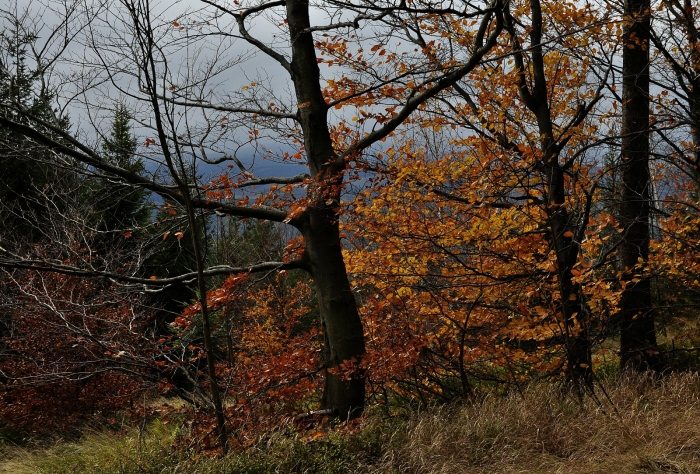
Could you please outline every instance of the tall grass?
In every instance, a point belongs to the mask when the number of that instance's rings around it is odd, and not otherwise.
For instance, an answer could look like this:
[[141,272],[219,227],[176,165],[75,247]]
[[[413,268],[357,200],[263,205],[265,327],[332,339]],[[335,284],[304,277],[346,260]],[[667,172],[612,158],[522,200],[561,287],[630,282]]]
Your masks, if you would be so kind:
[[388,418],[369,414],[359,432],[333,431],[318,439],[290,431],[273,433],[247,450],[233,453],[224,458],[212,459],[194,452],[172,451],[171,444],[177,435],[176,427],[155,422],[144,432],[135,431],[120,435],[97,432],[88,433],[77,443],[57,443],[51,447],[32,450],[4,445],[0,451],[0,473],[247,473],[414,473],[418,474],[463,473],[700,473],[700,377],[696,374],[677,374],[661,379],[646,377],[627,377],[607,380],[604,387],[609,399],[599,387],[598,402],[588,397],[582,404],[553,385],[541,384],[531,386],[521,394],[486,398],[481,404],[468,406],[448,405],[430,409],[401,418]]
[[417,416],[409,422],[405,434],[397,433],[394,448],[386,453],[378,472],[425,473],[452,473],[457,472],[484,473],[559,472],[564,473],[687,472],[700,473],[700,377],[696,374],[678,374],[659,381],[649,377],[628,377],[622,380],[607,382],[608,401],[599,389],[600,404],[589,398],[581,406],[576,399],[564,396],[555,387],[542,385],[530,387],[522,396],[514,394],[502,399],[488,399],[479,406],[457,408],[447,407]]

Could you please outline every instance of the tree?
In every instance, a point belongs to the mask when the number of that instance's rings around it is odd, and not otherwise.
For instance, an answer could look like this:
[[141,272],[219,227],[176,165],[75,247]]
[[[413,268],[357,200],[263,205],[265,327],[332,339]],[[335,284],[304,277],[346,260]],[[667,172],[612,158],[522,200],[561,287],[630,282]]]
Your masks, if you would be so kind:
[[[148,202],[149,194],[145,190],[119,183],[108,183],[109,178],[103,178],[101,184],[95,191],[91,197],[97,208],[103,209],[100,221],[100,230],[108,233],[130,231],[137,232],[152,221],[152,209]],[[103,155],[107,161],[136,174],[143,174],[145,167],[142,159],[136,156],[137,148],[137,138],[131,134],[131,115],[124,104],[118,104],[114,112],[114,116],[109,136],[105,137],[102,145]]]
[[[346,169],[364,150],[385,140],[410,114],[474,69],[495,44],[503,23],[501,1],[494,1],[472,12],[444,11],[458,15],[462,23],[478,22],[471,36],[474,46],[462,62],[437,71],[421,63],[411,70],[412,82],[405,82],[406,71],[392,72],[388,78],[369,72],[349,90],[336,85],[354,83],[341,76],[327,82],[327,91],[321,84],[318,51],[340,53],[349,43],[342,38],[316,42],[314,34],[347,29],[363,23],[377,22],[382,27],[381,19],[405,14],[420,24],[421,18],[433,18],[436,13],[430,8],[368,4],[349,5],[358,12],[353,21],[312,25],[310,4],[295,0],[238,6],[236,11],[221,3],[203,0],[205,7],[165,22],[158,20],[156,10],[144,0],[121,1],[119,18],[111,16],[115,10],[98,12],[85,43],[91,58],[82,64],[98,77],[104,77],[112,95],[116,91],[139,102],[144,114],[135,118],[148,131],[143,148],[158,170],[138,172],[110,162],[106,156],[75,133],[60,133],[65,145],[42,132],[41,126],[52,127],[20,106],[13,107],[27,122],[0,117],[0,126],[34,140],[118,180],[153,192],[184,207],[193,239],[197,272],[154,280],[96,270],[53,268],[82,274],[103,275],[119,281],[144,285],[168,285],[195,277],[198,281],[210,385],[222,448],[226,449],[226,430],[222,404],[216,395],[218,385],[206,298],[207,286],[205,279],[213,275],[258,272],[298,268],[308,271],[314,280],[324,341],[325,389],[320,405],[343,418],[358,416],[364,405],[365,377],[360,364],[365,352],[363,328],[345,270],[339,227],[339,210]],[[241,268],[225,265],[204,268],[205,259],[196,237],[206,230],[198,222],[198,215],[215,212],[238,217],[284,222],[296,228],[303,237],[304,251],[300,258],[279,262],[262,262]],[[229,70],[236,60],[191,54],[211,47],[225,51],[233,38],[272,61],[273,67],[284,74],[293,93],[290,102],[273,94],[280,89],[270,87],[273,74],[247,81],[238,89],[219,89],[215,76]],[[259,177],[231,152],[232,144],[252,145],[261,151],[265,134],[286,144],[278,154],[283,160],[303,160],[309,172],[286,177]],[[374,113],[365,130],[349,130],[346,119],[340,118],[331,126],[332,109],[383,107],[387,110]],[[278,36],[266,42],[253,35],[251,24],[266,17],[281,18],[285,45],[277,48]],[[200,183],[196,165],[230,163],[231,170],[205,184]],[[243,192],[253,186],[270,186],[253,201]],[[378,68],[383,68],[385,51],[376,48],[372,57]],[[345,56],[337,63],[353,74],[357,66]],[[100,92],[88,73],[84,91]],[[329,2],[328,8],[339,13],[344,2]],[[187,63],[181,73],[173,66],[184,59]],[[303,199],[293,193],[302,186],[307,190]],[[162,12],[161,19],[173,14]]]
[[657,346],[651,292],[651,282],[648,272],[651,214],[650,206],[652,184],[649,167],[650,151],[649,139],[650,127],[650,114],[649,83],[651,2],[647,0],[630,0],[625,2],[624,18],[622,79],[623,83],[622,102],[621,184],[622,190],[619,219],[624,231],[620,247],[620,261],[623,273],[622,278],[623,291],[620,312],[621,366],[633,370],[659,369],[661,362]]
[[[697,9],[689,0],[664,2],[655,17],[650,39],[656,51],[654,76],[655,82],[664,88],[657,105],[656,122],[664,127],[657,126],[655,132],[660,135],[665,145],[672,150],[677,162],[680,166],[689,168],[688,175],[697,182],[700,180],[700,119],[700,42],[700,26],[697,19]],[[678,137],[672,133],[679,128],[685,130],[685,136]],[[688,135],[691,140],[684,140]]]
[[[1,130],[0,135],[0,197],[3,219],[6,225],[15,227],[17,232],[25,233],[28,242],[33,239],[33,228],[22,223],[26,220],[39,217],[45,210],[46,203],[43,196],[47,187],[55,186],[66,178],[68,173],[64,173],[49,166],[43,155],[47,154],[47,149],[27,138],[8,130]],[[63,130],[68,129],[68,118],[55,115],[52,94],[41,85],[40,64],[33,69],[29,63],[27,49],[33,47],[37,39],[35,35],[24,30],[17,19],[0,32],[0,43],[5,56],[0,58],[0,103],[4,117],[27,123],[14,109],[19,106],[44,120],[50,121]]]
[[91,264],[97,267],[119,267],[127,271],[131,262],[119,260],[125,255],[115,244],[110,257],[121,261],[113,262],[106,256],[92,257],[94,250],[86,243],[84,223],[95,223],[99,214],[84,197],[90,185],[84,180],[72,180],[73,187],[70,192],[45,194],[45,209],[38,219],[22,223],[32,230],[34,241],[27,243],[24,235],[17,235],[16,229],[4,228],[0,233],[3,254],[2,283],[0,287],[0,371],[2,383],[2,421],[18,429],[44,434],[56,429],[67,430],[100,414],[106,415],[127,405],[145,391],[154,389],[160,381],[159,372],[154,360],[160,354],[147,328],[151,323],[151,314],[142,310],[142,294],[104,279],[86,280],[69,272],[41,272],[42,262],[59,263],[66,268]]
[[671,311],[656,313],[666,321],[673,320],[675,316],[693,316],[698,303],[695,288],[698,270],[695,260],[698,240],[697,225],[700,175],[698,169],[700,154],[700,83],[699,27],[697,7],[688,1],[664,2],[653,10],[651,26],[651,52],[650,79],[652,87],[651,106],[652,137],[657,139],[656,147],[652,147],[651,161],[653,182],[652,195],[652,228],[655,232],[650,243],[650,256],[649,273],[653,275],[652,286],[653,293],[660,296],[652,302],[659,308],[672,307]]
[[[74,429],[79,424],[124,408],[157,385],[158,378],[150,362],[143,334],[150,321],[132,308],[139,305],[137,295],[126,293],[117,288],[104,288],[104,282],[95,281],[85,282],[78,277],[20,269],[2,271],[3,283],[0,293],[0,309],[4,326],[0,338],[0,371],[2,382],[0,415],[3,424],[33,434],[53,434]],[[49,249],[44,256],[52,254]]]
[[[561,314],[564,327],[565,344],[567,351],[567,372],[569,380],[578,386],[591,388],[592,384],[591,340],[589,333],[589,309],[584,301],[581,285],[574,277],[574,266],[580,261],[580,244],[590,217],[590,194],[584,197],[582,208],[578,213],[573,213],[567,200],[567,171],[571,168],[578,174],[575,166],[577,133],[593,108],[602,97],[603,86],[598,86],[597,90],[583,93],[589,97],[580,98],[576,110],[569,112],[571,118],[557,127],[552,117],[560,112],[552,109],[553,98],[548,92],[556,82],[556,76],[561,67],[569,68],[568,80],[572,79],[575,74],[569,65],[559,66],[563,61],[557,57],[557,52],[549,53],[556,58],[546,58],[543,53],[542,40],[544,31],[542,5],[536,0],[531,2],[530,61],[532,72],[526,70],[522,44],[518,37],[515,20],[510,17],[507,27],[512,43],[518,88],[523,105],[535,116],[539,135],[539,158],[542,164],[543,184],[542,203],[545,207],[551,246],[556,256],[557,277],[560,287]],[[591,32],[597,19],[594,11],[581,10],[574,15],[583,26]],[[567,11],[549,10],[549,21],[556,21],[558,15]],[[563,160],[559,157],[568,147],[570,156]],[[575,38],[571,43],[560,45],[562,49],[575,43]],[[548,80],[547,75],[550,69],[554,79]],[[585,71],[587,64],[583,61],[581,66]],[[554,66],[548,64],[548,60],[554,62]]]
[[[453,96],[434,103],[419,119],[420,126],[436,134],[446,127],[463,130],[449,135],[449,148],[433,157],[429,139],[421,153],[406,145],[400,152],[406,157],[390,163],[386,170],[393,180],[388,186],[409,187],[403,191],[408,200],[439,202],[439,222],[410,224],[404,230],[398,217],[386,235],[400,234],[403,240],[412,239],[417,248],[406,247],[401,253],[412,256],[430,241],[435,247],[428,252],[456,263],[432,263],[453,281],[443,283],[449,289],[461,275],[471,274],[470,287],[481,281],[481,290],[460,298],[466,301],[471,324],[479,325],[476,308],[489,304],[492,314],[508,307],[508,319],[521,321],[535,347],[550,339],[550,322],[560,325],[559,343],[566,351],[564,371],[570,383],[579,388],[591,389],[593,380],[591,356],[593,332],[601,320],[590,311],[589,303],[597,298],[586,289],[594,258],[581,248],[595,222],[590,207],[597,197],[598,182],[608,171],[596,164],[595,149],[608,141],[595,136],[607,118],[599,106],[612,66],[601,60],[609,48],[590,39],[602,36],[607,22],[596,9],[569,4],[543,5],[536,1],[525,4],[512,3],[505,13],[506,41],[497,49],[505,58],[483,68],[455,86]],[[530,314],[551,311],[549,321],[542,321],[540,335],[531,327]],[[435,54],[418,35],[416,42],[436,65],[452,58]],[[411,276],[426,272],[433,280],[441,278],[434,269],[414,264],[415,271],[404,270]],[[456,227],[461,229],[462,242],[473,242],[478,251],[470,250],[468,244],[445,240]],[[502,232],[496,235],[478,229],[486,222]],[[500,297],[492,296],[491,289],[507,281]],[[529,298],[507,296],[516,287]],[[415,208],[402,197],[397,205]],[[502,323],[494,321],[492,331],[498,332]],[[426,191],[409,191],[411,178],[415,187]],[[382,265],[379,273],[393,273]],[[590,77],[597,77],[599,82],[589,83]],[[457,313],[450,324],[461,319]],[[503,242],[488,242],[495,237]],[[379,212],[403,212],[389,209]],[[542,302],[549,302],[545,311]],[[492,209],[473,209],[478,206]]]

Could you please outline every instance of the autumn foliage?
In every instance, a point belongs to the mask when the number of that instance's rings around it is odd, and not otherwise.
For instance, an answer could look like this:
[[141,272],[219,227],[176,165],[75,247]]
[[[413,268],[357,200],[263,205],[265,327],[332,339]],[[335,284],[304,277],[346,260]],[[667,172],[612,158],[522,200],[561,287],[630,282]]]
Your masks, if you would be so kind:
[[118,410],[127,409],[149,388],[153,389],[153,371],[148,362],[151,349],[146,329],[150,322],[132,309],[136,299],[100,282],[53,273],[42,273],[30,270],[20,270],[13,272],[3,272],[3,329],[0,344],[3,356],[0,365],[2,380],[0,412],[3,423],[21,431],[43,435],[78,427],[81,423],[104,420]]
[[[156,172],[137,165],[128,170],[100,160],[73,143],[59,150],[80,163],[79,171],[122,186],[152,191],[163,201],[159,214],[181,224],[149,235],[135,228],[111,229],[114,259],[92,257],[92,240],[69,248],[82,259],[54,255],[36,245],[25,261],[3,249],[3,261],[0,413],[5,423],[31,431],[49,430],[126,407],[140,394],[180,397],[191,405],[180,445],[226,450],[226,436],[244,447],[268,430],[339,413],[347,420],[361,413],[365,399],[391,411],[397,406],[477,399],[492,388],[518,389],[535,380],[561,381],[582,400],[595,395],[601,358],[640,320],[650,323],[649,343],[621,359],[655,360],[645,368],[673,369],[656,343],[654,319],[668,307],[680,318],[694,318],[700,269],[699,144],[700,69],[697,6],[666,1],[640,13],[622,10],[613,4],[529,1],[491,2],[474,12],[417,0],[381,8],[376,2],[330,2],[358,15],[356,22],[312,29],[307,4],[291,1],[216,10],[231,17],[246,43],[256,47],[289,73],[294,100],[282,105],[269,82],[249,78],[232,94],[194,94],[171,81],[166,90],[144,88],[143,103],[163,105],[139,148],[129,134],[127,110],[121,107],[127,161],[138,151],[158,164]],[[633,135],[652,138],[637,193],[630,183],[629,134],[620,129],[630,106],[620,89],[620,61],[626,50],[646,51],[652,45],[657,90],[653,90],[649,130]],[[279,28],[294,28],[290,49],[280,53],[249,36],[245,22],[283,5],[290,8]],[[262,179],[227,148],[234,145],[276,165],[306,164],[303,174]],[[169,255],[153,260],[128,245],[142,236],[195,256],[176,270]],[[167,23],[164,35],[188,45],[190,31],[211,32],[215,26],[194,14]],[[629,33],[651,15],[668,28],[641,39]],[[178,304],[150,303],[145,293],[172,290],[186,288]],[[203,123],[183,138],[179,119],[201,106]],[[654,306],[631,315],[629,294],[642,290]],[[235,102],[225,107],[204,103],[203,97],[225,97]],[[368,19],[382,26],[371,32],[358,26]],[[143,25],[143,45],[158,36]],[[646,213],[628,214],[641,199]],[[636,246],[640,256],[630,263],[630,246]],[[139,210],[142,220],[152,219],[150,208]],[[631,235],[641,229],[639,244],[630,245]],[[229,163],[206,176],[201,169]],[[83,271],[81,263],[101,263]]]

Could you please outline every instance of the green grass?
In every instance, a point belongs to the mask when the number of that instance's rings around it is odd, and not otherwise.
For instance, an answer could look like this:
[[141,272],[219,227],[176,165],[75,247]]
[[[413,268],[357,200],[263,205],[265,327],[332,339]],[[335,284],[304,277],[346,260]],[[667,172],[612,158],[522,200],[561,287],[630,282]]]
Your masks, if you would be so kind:
[[0,473],[24,474],[33,473],[61,474],[76,473],[96,474],[100,473],[199,473],[264,474],[273,472],[330,474],[355,472],[357,461],[372,464],[380,451],[378,443],[387,422],[377,420],[356,435],[347,435],[337,432],[329,432],[319,439],[307,442],[308,436],[290,431],[273,433],[250,448],[233,453],[223,458],[214,458],[195,451],[173,450],[172,445],[176,440],[179,429],[173,424],[164,425],[160,420],[155,420],[141,433],[136,427],[122,434],[107,431],[88,430],[80,440],[75,442],[57,441],[48,446],[40,447],[20,447],[6,440],[0,443]]
[[107,431],[89,431],[77,442],[57,442],[41,448],[21,448],[6,442],[0,449],[0,473],[160,473],[244,474],[267,473],[405,473],[409,474],[468,473],[700,473],[700,377],[696,374],[675,374],[662,379],[644,377],[610,378],[603,383],[611,402],[598,390],[599,403],[589,398],[581,405],[555,385],[539,384],[526,389],[522,395],[492,396],[475,405],[446,404],[402,417],[388,418],[379,413],[367,415],[359,432],[332,431],[311,442],[308,433],[296,433],[292,430],[271,433],[246,450],[240,450],[222,458],[210,458],[195,452],[176,451],[170,448],[178,433],[177,425],[153,421],[140,436],[138,429],[119,434]]

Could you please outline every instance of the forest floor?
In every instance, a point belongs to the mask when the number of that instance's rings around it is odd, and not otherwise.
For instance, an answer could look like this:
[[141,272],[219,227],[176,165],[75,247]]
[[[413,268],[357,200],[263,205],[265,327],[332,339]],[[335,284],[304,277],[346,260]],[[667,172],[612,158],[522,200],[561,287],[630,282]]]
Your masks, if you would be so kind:
[[117,434],[102,430],[91,430],[76,442],[59,441],[40,447],[0,444],[0,473],[185,473],[189,474],[240,473],[447,473],[601,473],[700,473],[700,376],[696,373],[679,373],[656,379],[645,377],[612,377],[597,389],[597,400],[588,397],[581,403],[552,384],[541,383],[533,385],[521,393],[486,398],[478,404],[437,406],[420,412],[390,417],[379,412],[368,414],[353,431],[339,427],[319,437],[287,430],[271,434],[246,450],[234,452],[223,458],[212,458],[193,452],[173,450],[171,446],[180,431],[177,426],[154,420],[144,429],[132,428]]

